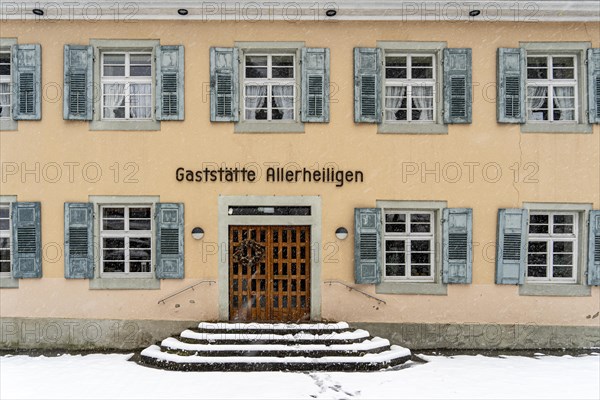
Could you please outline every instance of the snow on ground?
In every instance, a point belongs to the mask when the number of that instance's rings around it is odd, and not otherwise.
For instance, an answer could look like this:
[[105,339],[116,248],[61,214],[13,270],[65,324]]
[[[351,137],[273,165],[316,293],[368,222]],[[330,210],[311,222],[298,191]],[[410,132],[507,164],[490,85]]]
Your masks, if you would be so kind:
[[419,356],[429,362],[424,364],[408,362],[402,369],[365,373],[324,372],[304,373],[265,372],[176,372],[151,369],[126,360],[132,355],[114,354],[66,355],[55,357],[6,356],[0,357],[0,398],[53,399],[115,399],[119,398],[134,399],[188,399],[241,398],[245,399],[348,398],[394,399],[415,398],[465,398],[574,399],[579,398],[600,399],[600,354],[594,354],[581,356],[538,356],[534,358],[515,356],[497,357],[473,356]]

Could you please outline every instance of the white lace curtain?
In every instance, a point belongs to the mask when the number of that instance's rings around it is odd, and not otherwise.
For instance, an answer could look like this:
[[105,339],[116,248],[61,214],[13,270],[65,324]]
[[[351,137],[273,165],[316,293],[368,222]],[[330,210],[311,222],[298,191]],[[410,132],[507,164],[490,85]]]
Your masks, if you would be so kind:
[[554,87],[554,100],[555,106],[561,110],[559,120],[574,120],[574,110],[575,106],[574,87]]
[[104,84],[104,118],[124,118],[125,96],[125,84],[113,83],[115,84]]
[[386,110],[386,120],[399,120],[399,111],[405,98],[406,87],[402,86],[390,86],[386,88],[386,108],[389,110]]
[[293,86],[272,86],[272,92],[273,98],[276,106],[283,115],[282,119],[286,120],[289,119],[293,119],[293,104],[294,99]]
[[147,119],[151,117],[151,102],[152,98],[151,93],[151,85],[147,84],[130,84],[130,114],[131,118],[142,119]]
[[528,90],[527,106],[528,108],[528,118],[534,120],[541,120],[544,118],[539,115],[533,113],[541,113],[541,111],[537,111],[542,107],[544,103],[547,99],[547,87],[529,87]]
[[4,118],[10,116],[10,98],[11,94],[10,83],[0,83],[0,117]]
[[251,109],[250,112],[246,112],[246,118],[252,120],[256,120],[256,115],[259,110],[255,110],[263,105],[266,99],[267,90],[267,86],[246,86],[246,98],[245,100],[246,108]]
[[420,112],[418,120],[433,120],[433,89],[429,86],[412,86],[412,98]]

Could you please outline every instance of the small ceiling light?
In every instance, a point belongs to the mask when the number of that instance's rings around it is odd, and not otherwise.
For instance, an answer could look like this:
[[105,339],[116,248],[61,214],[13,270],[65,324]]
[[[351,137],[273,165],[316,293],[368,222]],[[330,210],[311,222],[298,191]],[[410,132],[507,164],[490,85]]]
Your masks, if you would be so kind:
[[192,231],[192,237],[197,240],[200,240],[204,236],[204,232],[202,228],[198,227],[194,227]]
[[38,8],[33,8],[35,9],[32,9],[33,14],[37,15],[38,16],[42,16],[44,15],[44,11],[43,10]]
[[481,13],[481,11],[476,9],[469,11],[469,16],[474,17],[479,16]]
[[340,228],[337,228],[335,233],[336,237],[340,240],[344,240],[348,235],[348,233],[347,229],[343,227],[338,227]]
[[327,9],[325,13],[327,17],[332,17],[336,16],[337,12],[335,9]]
[[184,16],[188,15],[188,10],[186,9],[180,8],[182,9],[178,9],[177,12],[179,15]]

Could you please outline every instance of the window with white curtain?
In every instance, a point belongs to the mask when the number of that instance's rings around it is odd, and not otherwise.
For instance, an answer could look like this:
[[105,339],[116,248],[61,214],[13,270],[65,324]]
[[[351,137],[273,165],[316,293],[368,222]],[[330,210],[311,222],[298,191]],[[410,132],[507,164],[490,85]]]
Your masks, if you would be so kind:
[[435,54],[404,54],[388,53],[385,57],[385,91],[384,95],[385,113],[385,121],[410,122],[434,122],[436,113],[435,95],[436,85]]
[[576,122],[577,108],[577,57],[570,55],[527,55],[527,116],[528,122],[545,121],[570,122]]
[[295,111],[296,81],[295,54],[245,54],[244,59],[244,76],[243,95],[244,119],[248,121],[295,120],[296,110]]
[[10,208],[10,203],[0,203],[0,275],[10,275],[11,269],[11,231]]
[[2,50],[0,53],[0,119],[11,119],[11,54],[9,50]]
[[147,120],[152,118],[152,52],[104,52],[102,56],[101,81],[102,91],[102,119],[117,120],[121,119],[132,120]]

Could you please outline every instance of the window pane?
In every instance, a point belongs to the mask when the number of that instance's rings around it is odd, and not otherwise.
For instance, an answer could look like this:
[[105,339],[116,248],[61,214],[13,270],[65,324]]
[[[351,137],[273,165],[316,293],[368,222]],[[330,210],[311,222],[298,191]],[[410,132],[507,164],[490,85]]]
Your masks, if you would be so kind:
[[103,250],[103,259],[106,260],[124,260],[125,258],[125,254],[124,250],[112,249],[110,250]]
[[125,76],[125,66],[109,66],[105,65],[103,69],[103,75],[106,76]]
[[135,261],[144,260],[150,260],[150,250],[130,250],[130,260],[137,260]]
[[11,71],[11,62],[10,58],[11,56],[9,52],[1,52],[0,55],[0,75],[10,75]]
[[541,278],[546,277],[546,266],[530,265],[528,267],[528,277],[532,277]]
[[429,251],[430,249],[430,241],[428,240],[414,240],[412,241],[411,242],[411,251]]
[[405,262],[405,253],[386,253],[386,264],[404,264]]
[[138,248],[144,249],[145,248],[149,249],[151,246],[151,238],[147,237],[131,237],[129,241],[129,247],[137,249]]
[[393,214],[389,213],[385,215],[386,221],[387,222],[405,222],[406,220],[406,214]]
[[246,78],[267,78],[268,75],[267,70],[268,56],[246,56]]
[[267,114],[267,86],[263,86],[247,85],[245,88],[245,109],[246,119],[253,120],[266,120],[268,115]]
[[405,224],[400,224],[402,223],[396,224],[387,223],[385,227],[385,231],[389,233],[401,233],[406,232],[406,228]]
[[430,271],[431,269],[429,265],[411,265],[411,275],[414,276],[429,276],[431,275]]
[[105,118],[125,118],[125,84],[103,84],[103,101],[104,109],[103,114]]
[[151,54],[147,53],[138,53],[140,54],[132,53],[134,54],[130,54],[130,64],[133,65],[150,65],[151,63]]
[[123,230],[125,229],[125,225],[124,220],[114,219],[104,219],[103,222],[103,230]]
[[546,265],[547,263],[547,255],[544,253],[529,253],[528,256],[528,264],[533,265]]
[[293,78],[294,76],[294,72],[293,68],[289,68],[285,67],[284,68],[280,67],[274,68],[276,67],[272,68],[272,77],[275,78],[281,79],[282,78]]
[[405,266],[403,265],[386,265],[386,276],[405,276]]
[[405,242],[402,240],[386,240],[385,245],[386,243],[386,251],[404,251],[405,249]]
[[0,249],[0,260],[7,261],[11,260],[10,259],[10,250],[6,249],[2,249],[1,251]]
[[124,218],[125,214],[125,209],[123,208],[118,208],[108,207],[110,208],[105,207],[104,209],[103,207],[103,217],[106,218]]
[[104,272],[125,272],[125,266],[124,262],[117,262],[111,261],[109,262],[104,262],[103,264],[103,268]]
[[407,79],[407,57],[391,56],[386,58],[386,78],[391,79]]
[[413,79],[433,79],[433,62],[432,57],[412,57],[412,69],[411,73]]
[[554,267],[553,270],[553,277],[562,278],[572,278],[573,271],[573,267]]
[[527,79],[548,79],[547,72],[547,57],[527,57]]
[[106,248],[124,248],[125,246],[125,239],[121,237],[117,238],[105,238],[107,237],[103,238],[103,247]]
[[151,208],[147,207],[144,207],[140,208],[130,208],[129,211],[129,217],[132,218],[151,218]]
[[528,245],[528,251],[531,252],[541,252],[545,253],[547,250],[547,243],[545,242],[529,242]]
[[560,215],[554,215],[553,218],[553,222],[556,224],[572,224],[573,222],[573,215],[562,215],[558,214]]
[[125,65],[125,54],[104,54],[103,58],[104,60],[104,64],[107,65]]
[[571,254],[566,253],[562,254],[553,254],[553,265],[556,266],[569,266],[573,265],[573,255]]
[[1,237],[0,240],[0,248],[3,249],[10,248],[10,239],[7,237]]
[[548,222],[550,217],[547,215],[532,214],[530,217],[529,229],[529,233],[540,234],[545,234],[549,233]]
[[293,56],[284,55],[282,56],[272,56],[272,65],[275,66],[293,66]]
[[545,214],[531,214],[530,217],[530,223],[535,224],[547,224],[549,221],[549,215]]
[[0,218],[9,218],[9,208],[5,206],[1,207],[0,208]]
[[130,272],[135,273],[151,272],[151,266],[150,262],[142,262],[136,261],[130,263]]
[[553,57],[552,62],[553,60],[553,79],[575,79],[574,58],[572,57]]
[[3,261],[1,262],[0,263],[0,272],[5,273],[9,273],[10,271],[10,262]]
[[7,219],[0,219],[0,230],[7,231],[5,230],[10,230],[10,221]]
[[130,76],[151,76],[151,66],[136,65],[132,65],[131,67],[130,65]]
[[134,219],[130,219],[129,222],[129,229],[132,230],[150,230],[151,228],[151,222],[150,220]]
[[553,252],[556,253],[571,253],[573,250],[573,242],[561,241],[557,241],[553,243]]
[[130,118],[146,119],[151,117],[152,95],[152,90],[150,84],[130,84]]

